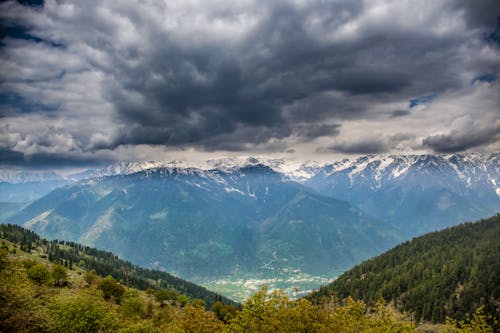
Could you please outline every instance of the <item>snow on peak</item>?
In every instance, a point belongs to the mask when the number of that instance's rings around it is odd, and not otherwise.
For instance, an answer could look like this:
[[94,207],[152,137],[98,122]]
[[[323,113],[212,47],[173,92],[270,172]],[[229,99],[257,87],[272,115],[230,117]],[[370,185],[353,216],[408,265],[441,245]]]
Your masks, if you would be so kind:
[[160,168],[164,166],[164,164],[160,162],[156,161],[147,161],[145,162],[121,162],[113,164],[103,169],[96,171],[93,176],[96,177],[102,177],[120,175],[126,175],[148,170],[153,169]]
[[14,184],[18,184],[32,182],[40,182],[42,183],[52,181],[64,180],[64,177],[58,174],[53,171],[43,170],[34,170],[18,169],[14,169],[0,168],[0,182],[2,182]]
[[174,170],[178,172],[191,172],[202,173],[208,170],[217,170],[225,172],[236,172],[242,168],[263,165],[293,181],[304,182],[320,173],[325,176],[344,171],[352,181],[357,177],[372,178],[375,186],[387,180],[399,178],[407,173],[410,168],[424,169],[429,168],[445,168],[455,171],[458,176],[466,182],[470,182],[471,174],[482,170],[488,173],[488,178],[500,182],[498,174],[500,170],[499,153],[478,155],[461,153],[448,155],[368,155],[352,159],[346,158],[341,160],[324,163],[275,158],[249,157],[244,158],[234,157],[194,162],[193,161],[175,160],[167,162],[150,161],[146,162],[122,162],[111,165],[94,173],[93,177],[99,177],[115,175],[125,175],[150,170],[163,169]]

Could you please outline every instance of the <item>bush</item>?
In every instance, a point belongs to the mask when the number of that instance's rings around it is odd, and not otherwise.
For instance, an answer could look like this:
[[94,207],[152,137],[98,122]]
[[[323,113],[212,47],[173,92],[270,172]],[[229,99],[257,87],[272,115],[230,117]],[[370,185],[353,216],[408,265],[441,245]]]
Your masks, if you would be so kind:
[[30,268],[28,269],[27,274],[30,279],[34,282],[40,285],[45,284],[46,284],[50,281],[51,277],[51,275],[48,269],[42,264],[35,264]]
[[121,309],[125,315],[129,318],[136,319],[140,319],[145,316],[146,303],[140,296],[137,291],[128,291],[123,295],[121,302]]
[[122,297],[125,291],[125,288],[121,285],[111,276],[107,276],[107,277],[100,282],[99,281],[98,287],[103,293],[104,298],[107,300],[113,299],[117,304],[120,304],[121,300]]
[[55,332],[96,333],[113,332],[117,327],[116,316],[107,304],[96,301],[95,297],[84,295],[80,295],[77,297],[69,300],[65,300],[56,304],[52,309],[52,316],[54,320],[55,328]]
[[64,286],[68,284],[68,280],[67,271],[65,267],[58,264],[54,264],[52,270],[52,277],[54,278],[54,282],[55,286]]

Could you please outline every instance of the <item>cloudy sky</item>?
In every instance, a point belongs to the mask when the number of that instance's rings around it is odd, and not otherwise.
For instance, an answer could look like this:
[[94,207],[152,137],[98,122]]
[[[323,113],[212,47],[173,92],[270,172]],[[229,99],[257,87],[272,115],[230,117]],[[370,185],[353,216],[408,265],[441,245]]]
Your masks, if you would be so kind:
[[11,165],[82,165],[124,160],[198,159],[252,155],[323,160],[345,155],[384,153],[420,153],[487,152],[500,150],[500,2],[483,0],[383,1],[378,0],[346,1],[157,0],[85,1],[48,0],[44,1],[0,1],[1,37],[0,56],[0,163]]

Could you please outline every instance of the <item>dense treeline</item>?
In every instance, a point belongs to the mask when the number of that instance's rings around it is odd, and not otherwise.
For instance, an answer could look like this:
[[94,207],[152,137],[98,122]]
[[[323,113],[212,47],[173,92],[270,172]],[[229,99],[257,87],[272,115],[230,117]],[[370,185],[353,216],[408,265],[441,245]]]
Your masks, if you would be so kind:
[[350,296],[356,299],[364,300],[367,304],[373,304],[380,298],[393,302],[397,309],[410,313],[416,321],[444,322],[446,317],[464,319],[467,313],[471,313],[481,306],[486,314],[490,315],[499,321],[500,317],[500,215],[474,223],[467,223],[440,231],[431,233],[404,243],[377,257],[364,262],[345,273],[329,285],[321,288],[307,297],[317,302],[323,298],[335,295],[341,299]]
[[218,301],[237,306],[238,304],[227,298],[212,292],[198,285],[189,282],[162,271],[143,268],[132,264],[119,258],[111,252],[104,251],[73,242],[57,240],[49,240],[42,238],[32,231],[13,224],[0,224],[0,237],[13,243],[19,245],[20,249],[27,252],[37,251],[42,258],[46,258],[51,262],[59,263],[64,266],[71,269],[74,264],[88,271],[94,270],[99,275],[104,276],[111,275],[127,286],[142,290],[150,288],[157,289],[174,289],[179,293],[184,294],[193,299],[201,299],[208,307]]

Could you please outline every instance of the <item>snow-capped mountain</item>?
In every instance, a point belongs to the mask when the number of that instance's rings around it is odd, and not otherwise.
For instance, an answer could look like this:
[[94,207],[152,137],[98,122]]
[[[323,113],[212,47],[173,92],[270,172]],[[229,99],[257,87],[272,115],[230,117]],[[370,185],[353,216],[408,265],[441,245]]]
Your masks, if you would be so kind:
[[327,177],[334,174],[341,173],[348,175],[351,184],[362,179],[370,179],[373,183],[373,190],[394,179],[405,176],[410,171],[417,171],[426,172],[426,170],[439,169],[453,169],[458,179],[470,186],[474,183],[488,181],[494,186],[496,190],[500,175],[500,153],[482,155],[470,154],[436,155],[388,155],[382,156],[378,155],[364,156],[353,160],[347,159],[324,165],[317,168],[314,176],[318,174],[322,177]]
[[63,180],[64,178],[58,174],[53,171],[35,170],[18,169],[4,168],[0,168],[0,182],[15,184],[34,182],[44,183],[52,181]]
[[395,244],[399,239],[394,228],[382,221],[377,221],[347,203],[315,193],[266,166],[250,160],[244,167],[225,170],[217,169],[181,168],[164,166],[146,169],[135,173],[88,179],[56,190],[27,206],[8,221],[34,229],[47,237],[73,240],[111,250],[127,259],[143,265],[164,268],[186,277],[208,278],[231,274],[248,273],[274,276],[280,272],[298,270],[312,274],[332,275]]
[[352,159],[345,159],[330,163],[311,161],[302,161],[286,159],[252,157],[246,158],[228,158],[194,162],[178,160],[166,162],[153,161],[143,162],[120,162],[94,172],[89,177],[102,177],[116,175],[126,175],[152,169],[164,168],[183,169],[217,170],[224,171],[237,170],[247,166],[263,165],[286,176],[292,180],[300,182],[305,182],[318,175],[324,177],[339,173],[347,174],[352,184],[360,179],[370,180],[373,190],[394,179],[405,176],[408,170],[417,168],[422,171],[426,169],[447,168],[453,169],[459,179],[470,186],[475,182],[482,182],[486,179],[500,194],[500,188],[495,184],[500,184],[499,173],[500,153],[479,155],[475,154],[433,155],[370,155]]
[[451,225],[460,221],[473,220],[500,212],[500,191],[498,186],[500,182],[499,153],[485,155],[465,154],[443,155],[364,156],[354,160],[347,159],[326,165],[314,176],[305,182],[306,185],[322,194],[350,202],[375,217],[387,221],[411,234],[420,233]]
[[58,187],[67,184],[69,181],[62,176],[52,171],[44,170],[33,170],[4,168],[0,168],[0,202],[13,203],[25,203],[38,198],[48,193]]
[[185,169],[212,170],[216,170],[229,172],[238,170],[242,168],[263,165],[270,168],[272,170],[282,174],[294,181],[304,181],[312,177],[321,170],[324,165],[314,161],[298,161],[286,159],[278,159],[247,157],[249,158],[232,158],[214,159],[203,161],[194,161],[176,160],[165,162],[154,161],[142,162],[121,162],[113,164],[88,174],[86,178],[90,178],[132,174],[148,170],[159,169],[174,169],[181,170]]
[[164,167],[164,163],[156,161],[147,161],[145,162],[119,162],[108,166],[102,169],[97,170],[92,173],[87,177],[91,178],[104,177],[120,175],[126,175],[135,173],[150,169],[159,168]]
[[500,211],[499,180],[499,154],[480,155],[468,154],[447,155],[369,156],[326,163],[289,161],[285,159],[234,158],[195,162],[177,161],[165,162],[118,163],[100,170],[81,173],[74,179],[87,178],[56,189],[28,205],[22,205],[16,213],[9,213],[7,221],[31,228],[47,237],[73,240],[111,250],[127,259],[140,264],[176,272],[184,277],[208,278],[226,275],[250,274],[275,277],[279,274],[296,270],[312,275],[331,276],[401,241],[429,231],[492,215]]

